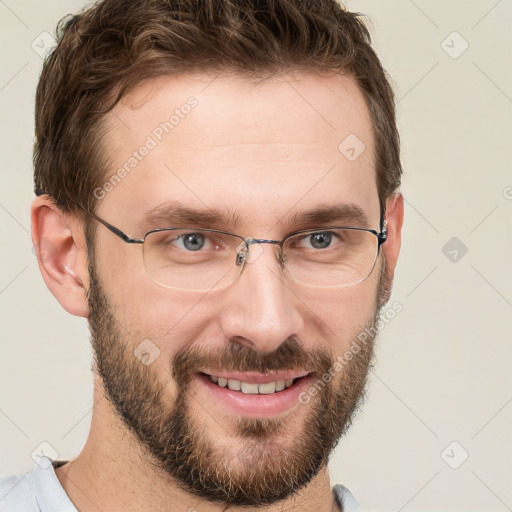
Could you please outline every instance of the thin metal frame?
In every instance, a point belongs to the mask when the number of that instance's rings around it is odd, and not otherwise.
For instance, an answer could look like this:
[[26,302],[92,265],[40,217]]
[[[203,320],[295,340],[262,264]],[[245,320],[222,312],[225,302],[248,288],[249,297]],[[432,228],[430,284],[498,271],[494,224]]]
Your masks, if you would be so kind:
[[89,211],[80,205],[84,212],[102,224],[113,233],[122,239],[124,242],[132,244],[143,244],[148,235],[156,232],[182,230],[199,230],[229,235],[238,238],[246,244],[247,248],[254,243],[269,243],[279,245],[281,249],[285,241],[293,236],[304,233],[310,233],[327,231],[330,229],[342,229],[364,231],[368,232],[377,237],[378,243],[378,250],[377,255],[378,257],[380,247],[387,239],[387,235],[386,222],[382,220],[381,224],[383,227],[380,233],[373,229],[348,226],[328,226],[320,228],[300,230],[292,232],[285,236],[282,240],[260,239],[255,239],[251,237],[246,237],[225,231],[208,228],[196,228],[192,226],[160,228],[151,230],[145,233],[142,238],[132,237],[113,225],[102,219],[95,214]]
[[[382,213],[380,225],[383,227],[380,233],[373,229],[350,226],[328,226],[316,229],[307,229],[295,231],[285,236],[282,240],[260,239],[255,239],[251,237],[243,237],[239,235],[225,231],[208,228],[195,228],[190,226],[154,229],[145,233],[143,238],[132,237],[85,208],[79,204],[81,209],[92,218],[99,222],[125,242],[129,244],[143,244],[149,234],[166,231],[187,230],[196,230],[222,234],[235,237],[241,240],[244,244],[246,248],[245,252],[239,251],[236,258],[236,266],[242,265],[241,272],[245,265],[249,251],[250,245],[257,243],[269,243],[279,246],[279,260],[281,264],[285,264],[282,260],[282,252],[283,244],[290,238],[299,234],[306,233],[324,232],[333,229],[339,229],[365,231],[370,233],[376,236],[378,244],[376,257],[373,266],[368,275],[360,281],[338,286],[346,286],[352,284],[356,284],[365,280],[370,276],[380,253],[380,247],[387,239],[387,226]],[[168,286],[161,283],[157,283],[163,286]]]

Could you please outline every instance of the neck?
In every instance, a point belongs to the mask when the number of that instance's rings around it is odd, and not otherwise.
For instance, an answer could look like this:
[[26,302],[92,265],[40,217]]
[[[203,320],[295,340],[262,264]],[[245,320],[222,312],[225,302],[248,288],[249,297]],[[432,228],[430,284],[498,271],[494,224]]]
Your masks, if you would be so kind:
[[[112,405],[105,397],[102,387],[95,378],[93,415],[88,439],[81,453],[74,459],[56,470],[57,478],[79,512],[96,512],[100,509],[112,512],[147,512],[157,510],[173,510],[173,512],[190,512],[197,509],[203,512],[219,512],[226,509],[226,504],[210,502],[184,491],[173,478],[154,465],[152,457],[125,426],[115,412]],[[314,510],[321,512],[338,512],[331,489],[328,469],[325,468],[312,479],[308,485],[286,500],[268,506],[256,507],[243,507],[243,512],[270,512]],[[242,508],[230,507],[230,511],[241,511]]]

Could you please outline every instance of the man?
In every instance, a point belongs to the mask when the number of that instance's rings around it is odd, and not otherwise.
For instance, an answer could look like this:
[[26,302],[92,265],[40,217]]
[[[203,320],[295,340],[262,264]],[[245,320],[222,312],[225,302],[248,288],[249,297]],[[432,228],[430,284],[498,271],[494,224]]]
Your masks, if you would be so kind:
[[399,188],[401,170],[392,91],[360,19],[331,0],[129,2],[105,0],[64,22],[57,47],[44,66],[36,97],[35,198],[32,208],[32,235],[44,281],[67,312],[88,318],[94,354],[94,409],[89,437],[81,453],[72,461],[52,461],[44,456],[29,475],[2,479],[0,510],[105,511],[360,510],[351,493],[341,485],[331,486],[326,463],[361,402],[372,353],[379,310],[388,300],[400,247],[403,205]]

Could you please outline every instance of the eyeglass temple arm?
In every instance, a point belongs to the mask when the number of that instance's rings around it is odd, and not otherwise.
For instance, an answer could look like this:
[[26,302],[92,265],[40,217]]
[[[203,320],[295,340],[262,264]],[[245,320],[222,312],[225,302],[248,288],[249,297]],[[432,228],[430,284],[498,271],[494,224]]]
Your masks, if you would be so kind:
[[119,229],[97,216],[93,213],[89,211],[79,203],[77,203],[83,211],[91,217],[96,220],[102,224],[113,233],[121,238],[124,242],[128,243],[132,243],[141,244],[144,242],[144,238],[135,238],[131,237]]
[[379,246],[387,240],[387,223],[385,219],[385,209],[383,206],[381,209],[380,228],[381,232],[378,235]]

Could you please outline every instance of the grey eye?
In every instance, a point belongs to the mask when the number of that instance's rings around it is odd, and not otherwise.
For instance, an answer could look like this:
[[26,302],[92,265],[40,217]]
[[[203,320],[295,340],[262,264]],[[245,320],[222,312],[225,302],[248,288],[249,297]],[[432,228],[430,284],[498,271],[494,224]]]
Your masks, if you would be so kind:
[[200,233],[191,233],[189,234],[181,235],[182,240],[183,242],[183,246],[187,249],[191,251],[197,251],[204,247],[205,241],[205,236]]
[[332,232],[318,232],[310,235],[310,242],[312,247],[320,249],[325,248],[329,246],[332,240]]

